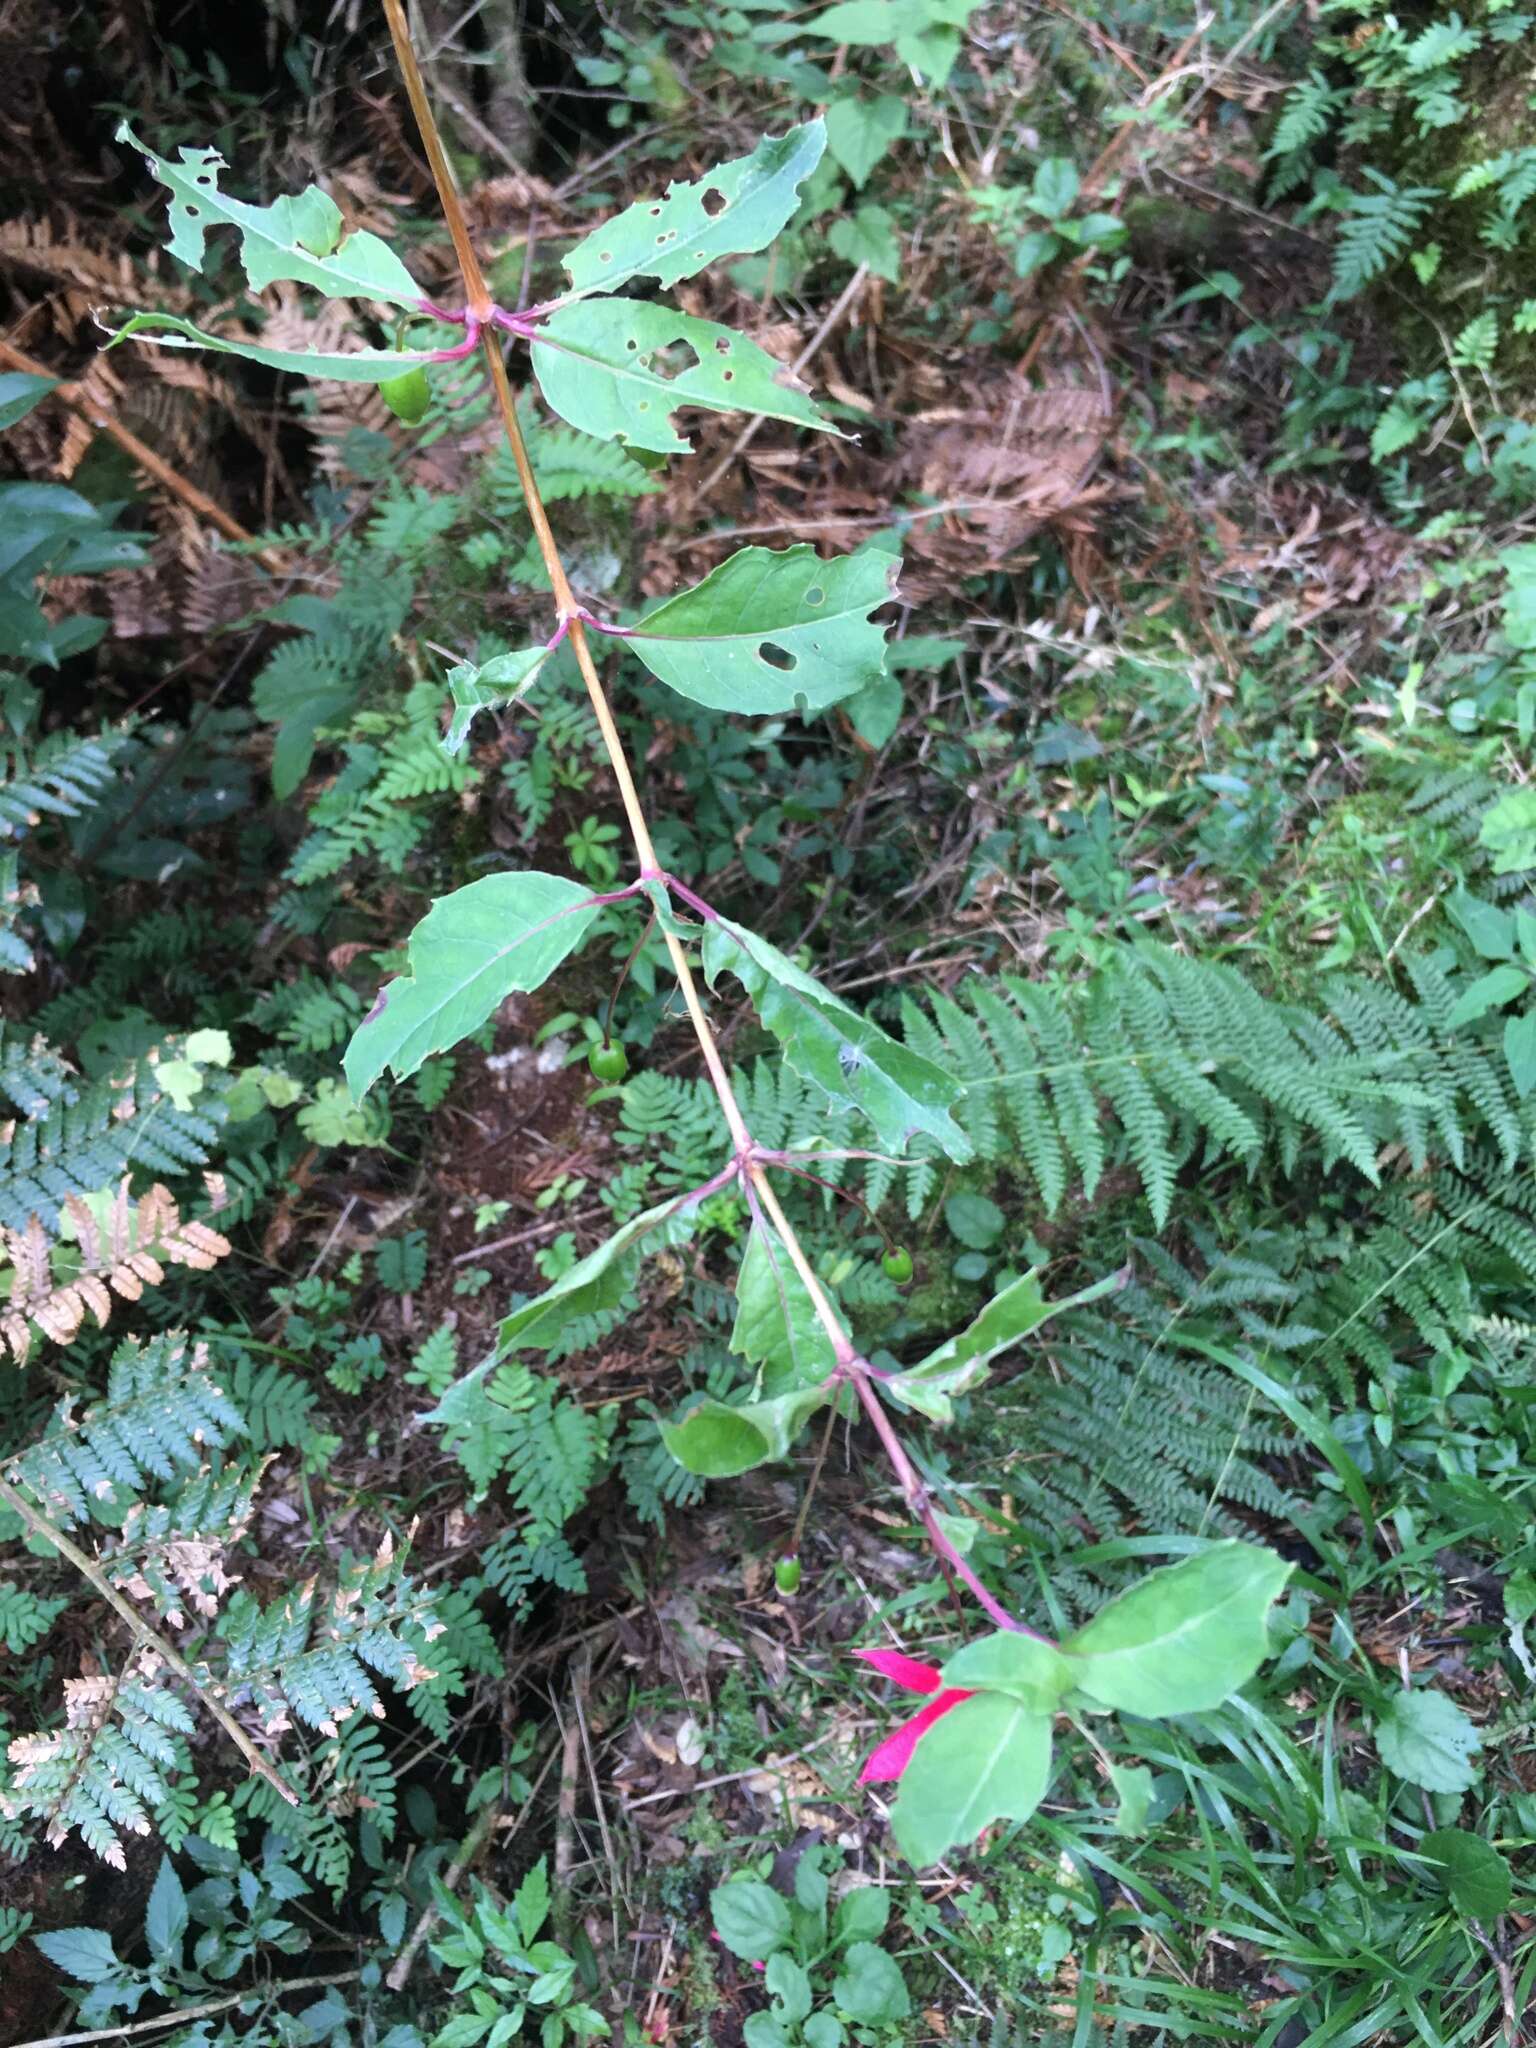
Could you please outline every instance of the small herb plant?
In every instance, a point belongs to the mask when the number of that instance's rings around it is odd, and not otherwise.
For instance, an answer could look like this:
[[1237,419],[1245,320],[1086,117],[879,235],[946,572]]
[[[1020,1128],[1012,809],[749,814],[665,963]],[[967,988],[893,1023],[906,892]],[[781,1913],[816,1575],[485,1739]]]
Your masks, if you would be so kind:
[[[915,1363],[885,1371],[869,1363],[829,1285],[815,1270],[779,1199],[785,1176],[832,1189],[850,1161],[970,1160],[974,1146],[955,1116],[963,1081],[861,1014],[757,932],[726,917],[661,862],[592,650],[614,638],[662,685],[691,704],[753,717],[809,717],[880,686],[886,637],[875,615],[893,593],[898,562],[877,548],[824,560],[810,547],[746,548],[628,624],[600,618],[575,596],[535,481],[502,350],[524,346],[544,401],[571,426],[657,458],[689,453],[671,418],[683,406],[752,413],[824,433],[839,431],[788,372],[746,336],[623,289],[675,286],[716,259],[762,252],[790,222],[828,141],[823,121],[813,120],[596,227],[564,257],[568,288],[524,313],[500,308],[488,292],[422,85],[400,0],[385,0],[392,35],[463,275],[463,307],[437,306],[382,239],[346,230],[340,210],[319,187],[257,207],[222,193],[216,153],[183,147],[176,163],[145,149],[151,171],[170,190],[170,251],[198,271],[211,230],[234,229],[252,292],[282,281],[388,313],[412,346],[314,354],[209,333],[172,314],[140,312],[115,337],[231,352],[284,372],[383,384],[411,417],[438,367],[482,357],[553,596],[552,628],[543,643],[450,670],[449,749],[461,747],[475,715],[527,697],[554,649],[570,642],[627,819],[634,866],[624,879],[609,828],[592,819],[567,844],[585,879],[532,871],[491,873],[438,900],[407,939],[407,962],[351,1036],[343,1063],[354,1109],[388,1072],[403,1081],[484,1027],[508,995],[538,989],[615,905],[661,937],[728,1133],[728,1152],[706,1179],[637,1215],[501,1322],[496,1350],[443,1398],[457,1412],[512,1353],[550,1351],[582,1319],[623,1302],[644,1260],[710,1227],[710,1198],[734,1189],[750,1216],[731,1345],[754,1375],[742,1398],[704,1397],[662,1425],[667,1449],[691,1475],[722,1480],[786,1457],[813,1417],[865,1416],[950,1585],[967,1587],[992,1627],[938,1668],[884,1650],[865,1653],[875,1669],[928,1702],[871,1756],[864,1778],[901,1781],[892,1821],[904,1852],[923,1865],[997,1820],[1027,1820],[1050,1784],[1054,1720],[1115,1710],[1144,1719],[1213,1708],[1254,1673],[1266,1650],[1266,1616],[1291,1569],[1267,1549],[1219,1541],[1134,1585],[1062,1644],[1047,1641],[1002,1607],[964,1555],[973,1528],[940,1511],[897,1430],[902,1415],[943,1427],[993,1363],[1064,1307],[1092,1303],[1119,1284],[1114,1274],[1063,1301],[1047,1302],[1036,1272],[1005,1276],[972,1322]],[[785,1061],[829,1109],[865,1122],[874,1149],[832,1147],[814,1132],[772,1148],[756,1140],[731,1085],[700,982],[714,991],[733,981]],[[1069,203],[1064,182],[1030,202],[1059,239]],[[606,1037],[591,1059],[599,1081],[618,1079],[623,1049]],[[785,1955],[781,2026],[804,2000]],[[886,1273],[909,1279],[909,1256],[889,1245]],[[512,2010],[498,2004],[486,2036],[497,2041]],[[816,2014],[793,2013],[814,2044]]]
[[561,2048],[566,2041],[588,2041],[610,2035],[609,2023],[583,1999],[576,1961],[555,1941],[540,1936],[550,1913],[550,1889],[546,1861],[541,1858],[523,1878],[508,1910],[498,1906],[482,1887],[469,1910],[437,1879],[433,1884],[434,1897],[445,1931],[430,1942],[432,1956],[455,1974],[446,1988],[457,2009],[429,2043],[429,2048],[494,2048],[536,2029],[544,2048]]
[[890,1895],[882,1886],[863,1885],[845,1892],[830,1911],[827,1861],[839,1862],[835,1854],[813,1844],[804,1851],[796,1866],[793,1894],[789,1899],[760,1878],[744,1874],[715,1889],[710,1900],[716,1937],[734,1954],[762,1971],[771,2006],[746,2018],[743,2031],[748,2048],[841,2048],[850,2036],[863,2043],[888,2039],[910,2015],[911,2001],[899,1964],[878,1944],[890,1916]]

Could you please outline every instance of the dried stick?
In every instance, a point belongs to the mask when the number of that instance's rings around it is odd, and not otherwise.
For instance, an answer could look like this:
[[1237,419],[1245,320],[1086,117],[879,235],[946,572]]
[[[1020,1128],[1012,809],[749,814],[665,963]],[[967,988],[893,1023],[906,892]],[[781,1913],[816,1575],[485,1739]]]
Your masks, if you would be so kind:
[[163,1638],[108,1581],[100,1566],[8,1481],[0,1478],[0,1499],[23,1519],[31,1530],[52,1545],[145,1644],[188,1686],[242,1754],[253,1772],[263,1778],[291,1807],[300,1805],[297,1797],[230,1714],[207,1691],[181,1654]]
[[[18,2048],[83,2048],[83,2044],[118,2040],[195,2021],[227,2010],[259,1994],[249,1988],[192,2008],[183,2008],[127,2025],[119,2024],[103,2029],[56,2035],[18,2044]],[[362,1972],[355,1969],[338,1973],[274,1982],[263,1993],[268,1998],[355,1982]]]

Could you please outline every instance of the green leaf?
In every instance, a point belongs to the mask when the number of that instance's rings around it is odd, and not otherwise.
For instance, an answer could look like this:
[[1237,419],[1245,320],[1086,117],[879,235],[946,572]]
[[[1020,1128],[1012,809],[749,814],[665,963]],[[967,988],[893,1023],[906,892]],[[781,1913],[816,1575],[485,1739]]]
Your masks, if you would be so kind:
[[123,1967],[116,1956],[111,1936],[102,1930],[88,1927],[74,1927],[32,1936],[34,1943],[50,1961],[78,1981],[94,1984],[107,1982],[119,1974]]
[[845,215],[834,221],[829,231],[828,239],[833,252],[853,266],[866,265],[872,274],[893,283],[899,278],[901,254],[893,217],[886,208],[867,203],[850,216]]
[[952,1844],[972,1842],[983,1827],[1000,1818],[1027,1819],[1046,1792],[1051,1768],[1051,1718],[1001,1694],[979,1693],[946,1713],[921,1738],[902,1778],[900,1793],[891,1811],[891,1825],[898,1844],[913,1866],[921,1868],[936,1862]]
[[551,1348],[572,1321],[620,1305],[629,1291],[645,1257],[690,1238],[696,1225],[698,1203],[692,1195],[658,1204],[625,1224],[607,1240],[566,1272],[542,1294],[512,1310],[499,1325],[497,1353],[475,1371],[479,1373],[508,1351]]
[[816,119],[778,137],[766,137],[750,155],[714,168],[696,183],[672,184],[663,200],[637,202],[587,235],[563,260],[576,294],[613,291],[631,279],[650,276],[666,287],[688,277],[714,259],[764,249],[787,223],[799,205],[799,187],[820,162],[826,143],[825,125]]
[[702,950],[704,970],[712,987],[728,971],[743,984],[765,1028],[777,1039],[791,1068],[817,1085],[836,1107],[857,1110],[873,1123],[882,1149],[899,1152],[915,1132],[931,1135],[950,1157],[962,1163],[972,1155],[971,1143],[948,1112],[964,1091],[962,1084],[848,1006],[761,937],[725,919],[714,919],[704,927]]
[[880,1391],[941,1425],[953,1420],[952,1399],[982,1381],[993,1358],[1064,1310],[1086,1305],[1120,1288],[1125,1276],[1118,1271],[1067,1297],[1049,1302],[1042,1296],[1038,1269],[1026,1273],[996,1294],[968,1326],[909,1369],[881,1381]]
[[379,384],[393,380],[414,366],[425,366],[439,359],[433,353],[371,349],[346,352],[296,350],[266,347],[263,343],[213,335],[181,317],[166,313],[150,312],[135,314],[113,332],[109,348],[131,337],[138,337],[160,346],[185,349],[194,348],[235,355],[267,367],[327,380]]
[[1481,1837],[1469,1831],[1451,1828],[1432,1831],[1422,1837],[1417,1849],[1432,1859],[1458,1913],[1489,1923],[1509,1909],[1514,1891],[1510,1864],[1501,1853]]
[[1115,1834],[1131,1837],[1145,1834],[1153,1789],[1152,1773],[1147,1767],[1111,1764],[1108,1772],[1118,1800],[1114,1824]]
[[1234,1540],[1216,1543],[1177,1564],[1154,1571],[1111,1602],[1060,1647],[1074,1660],[1076,1687],[1099,1704],[1146,1717],[1194,1712],[1218,1706],[1252,1675],[1267,1654],[1267,1613],[1294,1569],[1271,1550]]
[[216,150],[181,148],[179,164],[165,160],[141,143],[124,120],[115,135],[141,151],[153,175],[171,191],[169,251],[196,272],[203,268],[206,235],[212,227],[232,226],[241,238],[240,258],[251,286],[256,292],[277,281],[306,283],[331,298],[359,298],[419,310],[424,303],[422,290],[387,244],[367,231],[347,233],[339,207],[317,186],[259,208],[220,193],[217,174],[226,167]]
[[1079,174],[1071,160],[1059,157],[1042,159],[1036,168],[1030,200],[1035,210],[1049,220],[1055,221],[1067,214],[1076,202],[1080,187]]
[[846,1952],[843,1968],[833,1984],[833,2000],[840,2011],[855,2022],[868,2025],[891,2025],[909,2017],[911,2001],[898,1964],[886,1952],[867,1941],[853,1944]]
[[1049,1714],[1075,1681],[1072,1666],[1054,1645],[1013,1630],[1000,1630],[969,1643],[946,1662],[941,1673],[946,1688],[1003,1693],[1036,1712]]
[[783,1459],[806,1421],[832,1398],[826,1389],[818,1385],[793,1389],[773,1397],[736,1406],[707,1397],[676,1422],[661,1422],[660,1433],[667,1450],[685,1469],[702,1477],[732,1477],[766,1463]]
[[483,710],[502,708],[517,703],[527,693],[552,651],[546,646],[497,655],[480,665],[458,664],[450,670],[446,678],[455,708],[443,740],[444,750],[451,755],[458,753],[464,744],[476,715]]
[[1512,964],[1503,964],[1490,969],[1467,986],[1452,1008],[1447,1020],[1448,1027],[1453,1029],[1470,1022],[1528,991],[1531,986],[1531,976],[1522,968]]
[[960,47],[960,32],[982,0],[844,0],[796,27],[795,33],[816,35],[835,42],[863,46],[888,46],[926,82],[937,87],[946,84]]
[[837,1942],[860,1940],[873,1942],[883,1933],[888,1923],[891,1906],[890,1894],[882,1884],[862,1884],[845,1893],[838,1903],[833,1921],[833,1939]]
[[45,396],[58,385],[60,380],[18,371],[0,373],[0,431],[10,428],[26,417]]
[[812,2010],[812,1994],[809,1976],[801,1965],[781,1949],[768,1959],[765,1975],[765,1987],[776,2002],[778,2017],[787,2024],[794,2025],[804,2020]]
[[809,1292],[776,1231],[761,1221],[754,1221],[739,1272],[736,1289],[737,1310],[729,1348],[758,1368],[761,1389],[771,1395],[818,1384],[835,1369],[836,1359],[830,1337],[823,1328]]
[[1458,1704],[1442,1693],[1427,1690],[1394,1692],[1376,1721],[1376,1745],[1383,1762],[1397,1775],[1429,1792],[1458,1794],[1470,1789],[1479,1772],[1470,1759],[1482,1746],[1478,1730]]
[[710,1894],[711,1917],[720,1940],[734,1954],[746,1961],[763,1961],[790,1942],[792,1922],[788,1902],[768,1885],[754,1880],[742,1880],[717,1887]]
[[403,1080],[434,1053],[449,1049],[484,1023],[510,992],[535,990],[579,943],[599,909],[585,884],[535,871],[489,875],[437,901],[409,937],[409,973],[387,984],[349,1044],[342,1063],[354,1096],[359,1101],[388,1066]]
[[1498,905],[1472,895],[1463,888],[1458,888],[1445,899],[1446,909],[1483,958],[1495,961],[1508,961],[1516,951],[1516,924],[1511,913]]
[[1536,1085],[1536,1009],[1517,1016],[1510,1016],[1505,1021],[1503,1035],[1503,1050],[1517,1096],[1524,1100]]
[[902,98],[886,93],[870,100],[855,92],[832,103],[825,117],[828,149],[832,157],[846,171],[856,188],[862,189],[876,165],[907,132],[907,104]]
[[162,1857],[146,1908],[145,1935],[151,1953],[157,1960],[168,1957],[179,1967],[181,1959],[181,1944],[189,1923],[189,1914],[184,1889],[168,1855]]
[[844,2048],[847,2033],[836,2016],[826,2008],[814,2013],[802,2025],[802,2036],[807,2048]]
[[571,425],[600,438],[664,454],[689,453],[692,445],[674,431],[670,415],[685,405],[721,412],[744,411],[839,435],[786,366],[736,330],[654,303],[617,298],[579,301],[558,308],[539,326],[531,343],[531,362],[546,402]]
[[900,725],[904,706],[903,689],[898,675],[888,673],[873,680],[844,702],[843,708],[857,735],[873,748],[883,748],[894,736]]
[[1002,1210],[987,1197],[962,1191],[945,1202],[945,1220],[952,1235],[962,1244],[974,1250],[986,1250],[995,1245],[1006,1227],[1006,1219]]
[[886,630],[869,616],[892,597],[899,563],[870,549],[823,561],[809,544],[780,551],[750,546],[731,556],[698,585],[676,594],[640,620],[628,645],[652,673],[684,697],[714,709],[758,715],[819,710],[878,679],[883,672]]

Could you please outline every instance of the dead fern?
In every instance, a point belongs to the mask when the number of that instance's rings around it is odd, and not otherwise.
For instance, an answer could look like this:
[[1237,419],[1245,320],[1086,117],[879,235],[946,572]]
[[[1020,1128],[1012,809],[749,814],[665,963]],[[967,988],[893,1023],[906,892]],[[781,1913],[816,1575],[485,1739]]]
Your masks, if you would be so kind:
[[[55,1272],[59,1242],[34,1214],[23,1231],[0,1226],[0,1245],[13,1270],[11,1296],[0,1318],[0,1333],[18,1364],[25,1361],[31,1347],[32,1327],[53,1343],[69,1344],[90,1313],[103,1328],[112,1314],[113,1296],[134,1303],[147,1288],[163,1284],[167,1264],[206,1272],[231,1250],[228,1240],[200,1219],[182,1220],[177,1202],[166,1187],[158,1182],[134,1202],[126,1176],[113,1194],[95,1198],[71,1194],[64,1198],[63,1214],[79,1245],[79,1265],[62,1276]],[[222,1206],[222,1182],[214,1174],[207,1177],[211,1212]]]

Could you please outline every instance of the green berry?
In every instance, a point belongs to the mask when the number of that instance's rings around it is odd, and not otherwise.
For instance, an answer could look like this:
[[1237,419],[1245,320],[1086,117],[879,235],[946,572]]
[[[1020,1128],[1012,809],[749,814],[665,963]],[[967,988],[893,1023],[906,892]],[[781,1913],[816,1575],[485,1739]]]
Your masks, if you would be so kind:
[[431,399],[431,391],[425,369],[418,365],[381,384],[381,395],[392,414],[404,423],[411,425],[419,424],[427,413]]
[[903,1247],[898,1246],[885,1253],[882,1262],[883,1270],[890,1279],[899,1285],[904,1285],[912,1279],[914,1268],[910,1253]]
[[593,1045],[588,1056],[588,1063],[594,1078],[605,1083],[616,1083],[623,1080],[628,1070],[629,1064],[626,1049],[621,1041],[614,1040],[604,1044]]
[[787,1595],[793,1595],[799,1588],[801,1580],[801,1565],[797,1556],[787,1556],[779,1559],[775,1566],[775,1581],[778,1592]]

